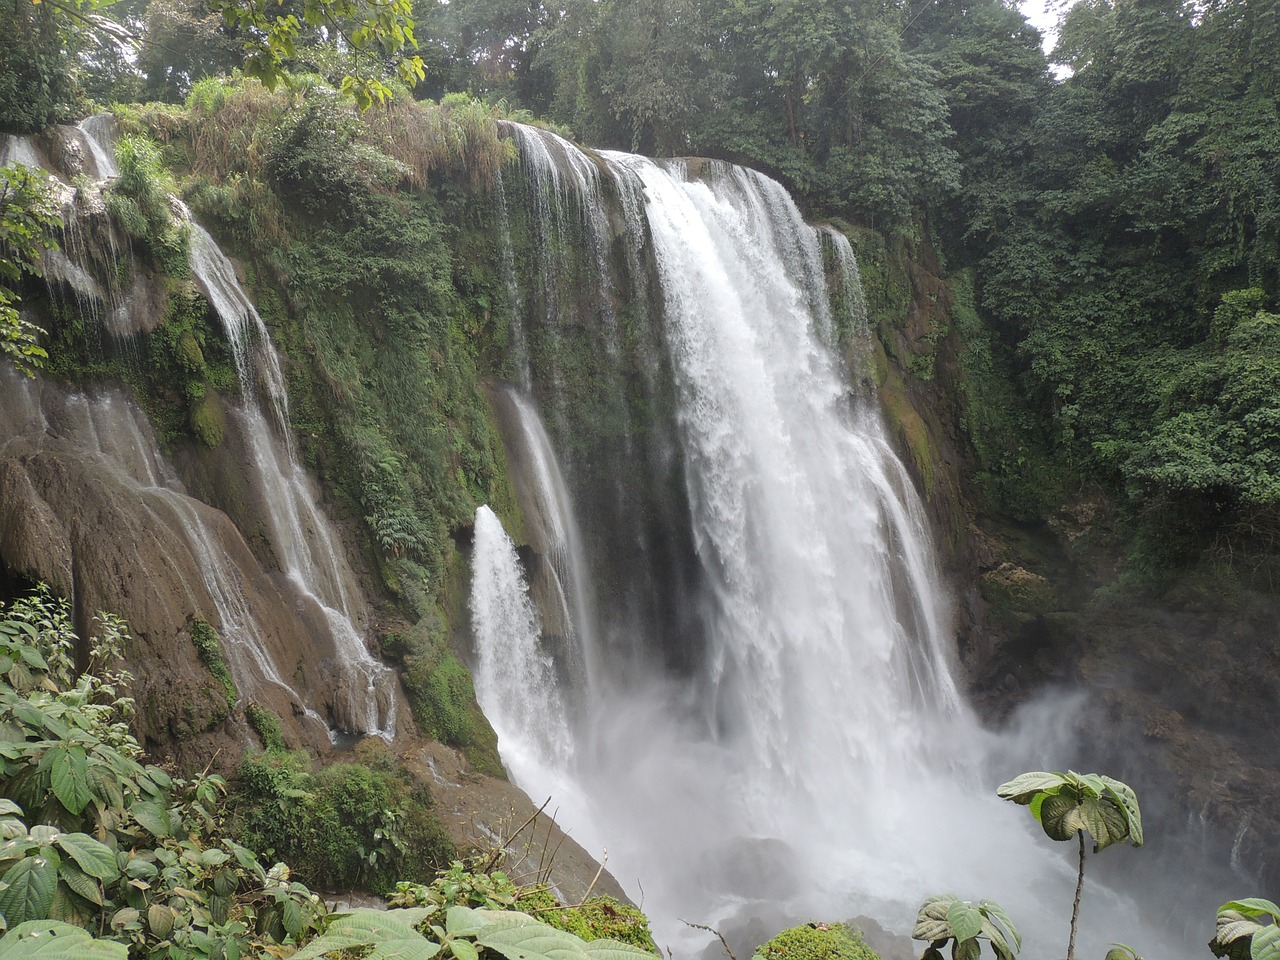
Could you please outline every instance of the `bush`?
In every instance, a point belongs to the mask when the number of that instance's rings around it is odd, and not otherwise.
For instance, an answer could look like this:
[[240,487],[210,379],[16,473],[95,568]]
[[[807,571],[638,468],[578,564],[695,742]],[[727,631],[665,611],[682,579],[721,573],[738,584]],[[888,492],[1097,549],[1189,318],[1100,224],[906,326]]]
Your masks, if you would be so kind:
[[303,752],[287,753],[277,751],[246,758],[237,774],[237,821],[248,844],[288,860],[300,875],[333,889],[360,887],[382,894],[391,893],[398,879],[429,880],[437,868],[451,861],[457,854],[431,810],[431,796],[424,786],[412,784],[388,757],[382,769],[362,763],[335,763],[312,774],[310,758]]
[[842,924],[826,924],[810,923],[785,930],[757,949],[752,960],[879,960],[878,956],[864,941],[857,931]]
[[[578,905],[569,906],[559,903],[548,890],[540,888],[520,893],[515,907],[532,915],[551,926],[574,934],[584,941],[610,939],[630,944],[654,953],[659,952],[653,940],[648,919],[638,907],[623,904],[609,896],[593,897]],[[860,956],[856,960],[871,960]]]

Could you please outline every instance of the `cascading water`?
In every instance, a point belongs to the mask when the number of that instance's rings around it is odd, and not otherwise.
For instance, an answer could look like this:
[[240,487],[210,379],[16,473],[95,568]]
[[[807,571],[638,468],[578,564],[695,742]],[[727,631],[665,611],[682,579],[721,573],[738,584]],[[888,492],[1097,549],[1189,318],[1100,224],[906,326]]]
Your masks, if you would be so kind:
[[[231,264],[202,226],[191,223],[191,269],[221,320],[246,398],[237,412],[252,454],[251,464],[267,503],[266,516],[278,562],[304,601],[318,608],[336,647],[342,679],[333,711],[339,731],[394,738],[397,707],[395,673],[368,653],[359,625],[365,621],[363,601],[333,527],[317,506],[319,498],[292,447],[288,415],[288,398],[280,362],[260,315],[239,283]],[[266,406],[275,427],[271,426],[261,407]]]
[[[189,220],[192,272],[221,322],[239,374],[244,400],[236,414],[249,452],[250,487],[261,497],[271,547],[296,599],[298,615],[332,641],[333,661],[323,666],[336,676],[327,677],[329,725],[342,733],[379,735],[390,740],[396,732],[397,683],[393,672],[370,655],[363,639],[366,616],[362,598],[335,531],[318,506],[319,496],[292,450],[286,388],[281,365],[261,318],[240,284],[228,259],[178,200],[170,198],[175,214]],[[236,681],[250,688],[256,682],[269,682],[287,690],[297,704],[303,702],[273,663],[243,597],[238,594],[232,578],[220,577],[215,548],[186,497],[172,492],[173,479],[158,475],[135,478],[151,496],[163,500],[171,512],[183,513],[189,546],[201,559],[201,575],[218,607]],[[61,202],[68,215],[66,254],[53,256],[49,273],[84,299],[109,301],[78,261],[80,227],[73,198]],[[94,117],[63,134],[89,156],[100,179],[116,175],[109,142],[113,126],[110,117]],[[9,137],[0,146],[4,159],[40,166],[57,176],[28,139]],[[131,307],[128,298],[108,304],[109,311],[85,310],[87,316],[102,318],[117,337],[126,338],[136,331],[130,322],[113,323],[112,318]]]
[[470,605],[477,644],[476,684],[480,703],[504,747],[504,759],[517,776],[527,771],[567,769],[572,759],[572,744],[563,699],[552,660],[542,648],[540,620],[528,593],[517,551],[495,514],[483,505],[476,513],[472,589]]
[[[819,232],[805,224],[781,186],[748,170],[700,161],[694,178],[682,165],[604,152],[618,195],[645,198],[622,206],[628,247],[650,242],[663,308],[662,331],[675,390],[676,426],[689,509],[686,519],[701,570],[699,653],[682,672],[668,669],[653,625],[628,648],[651,651],[640,663],[599,639],[593,644],[588,713],[572,726],[573,750],[553,756],[539,751],[519,725],[504,723],[499,749],[530,796],[555,795],[563,824],[590,850],[609,849],[609,868],[655,918],[660,938],[686,956],[707,942],[674,917],[715,924],[748,949],[787,921],[867,914],[901,931],[925,895],[945,891],[1002,902],[1031,936],[1032,950],[1051,950],[1064,932],[1072,871],[991,789],[1016,767],[992,770],[993,742],[976,724],[952,677],[949,627],[922,508],[873,408],[851,390],[832,343],[833,318]],[[1096,891],[1090,921],[1098,942],[1132,933],[1136,920],[1113,894]],[[476,683],[485,708],[526,698],[543,688],[482,667]],[[856,319],[863,310],[852,252],[832,236],[843,312]],[[497,631],[476,624],[479,662],[503,656],[518,631]],[[598,557],[575,560],[565,576],[590,595]],[[553,210],[567,176],[542,173],[543,200]],[[476,577],[490,560],[477,517]],[[499,604],[491,577],[472,610]],[[606,552],[630,533],[593,530]],[[555,698],[528,711],[563,709],[564,692]],[[610,597],[597,597],[602,622],[610,619]],[[525,621],[519,649],[536,649]],[[486,544],[503,539],[485,517]],[[511,576],[504,589],[524,591]]]

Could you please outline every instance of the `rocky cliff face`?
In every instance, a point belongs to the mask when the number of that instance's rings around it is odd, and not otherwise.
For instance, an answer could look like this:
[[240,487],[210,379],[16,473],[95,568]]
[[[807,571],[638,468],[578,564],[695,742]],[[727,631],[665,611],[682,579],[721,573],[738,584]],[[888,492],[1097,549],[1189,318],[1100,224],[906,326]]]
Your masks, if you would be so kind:
[[1098,490],[1085,486],[1019,523],[990,511],[973,481],[979,466],[973,437],[982,413],[969,402],[975,390],[965,352],[982,348],[958,320],[957,277],[948,284],[928,247],[909,252],[864,240],[861,253],[879,341],[876,378],[885,411],[932,512],[956,601],[958,643],[973,699],[992,724],[1005,723],[1018,707],[1050,691],[1090,690],[1075,716],[1080,725],[1073,764],[1104,770],[1133,784],[1148,807],[1155,847],[1171,844],[1159,832],[1201,837],[1204,845],[1181,862],[1171,852],[1151,854],[1172,869],[1224,874],[1223,883],[1251,883],[1272,891],[1280,882],[1280,818],[1268,799],[1280,788],[1280,755],[1275,752],[1274,718],[1280,714],[1280,605],[1271,594],[1187,578],[1153,595],[1120,585],[1123,543],[1116,529],[1116,507]]

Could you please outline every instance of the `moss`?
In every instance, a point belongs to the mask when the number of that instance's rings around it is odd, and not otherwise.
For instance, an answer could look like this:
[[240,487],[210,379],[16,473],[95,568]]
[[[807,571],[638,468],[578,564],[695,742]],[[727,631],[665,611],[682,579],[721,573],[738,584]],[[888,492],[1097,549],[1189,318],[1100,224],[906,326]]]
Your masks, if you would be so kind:
[[993,618],[1007,626],[1017,626],[1048,613],[1055,608],[1057,599],[1054,590],[1046,578],[1010,562],[1004,562],[995,569],[984,573],[979,582],[979,588]]
[[658,949],[652,937],[648,919],[639,908],[621,903],[612,897],[604,896],[593,897],[578,905],[568,906],[561,903],[547,890],[539,888],[522,891],[516,904],[517,909],[530,914],[551,926],[572,933],[587,942],[600,939],[618,940],[659,955]]
[[812,923],[791,928],[782,932],[757,949],[752,960],[879,960],[878,956],[863,940],[859,932],[842,924],[824,924]]
[[279,719],[269,708],[257,703],[249,703],[245,710],[245,716],[250,726],[259,736],[265,749],[270,752],[283,752],[287,749],[281,724]]
[[234,709],[238,701],[238,694],[223,655],[220,637],[210,624],[202,620],[195,620],[190,624],[189,633],[201,661],[223,686],[228,709]]
[[221,445],[225,437],[226,425],[225,416],[221,405],[214,394],[207,394],[193,406],[191,416],[191,427],[193,432],[200,441],[210,448],[215,448]]

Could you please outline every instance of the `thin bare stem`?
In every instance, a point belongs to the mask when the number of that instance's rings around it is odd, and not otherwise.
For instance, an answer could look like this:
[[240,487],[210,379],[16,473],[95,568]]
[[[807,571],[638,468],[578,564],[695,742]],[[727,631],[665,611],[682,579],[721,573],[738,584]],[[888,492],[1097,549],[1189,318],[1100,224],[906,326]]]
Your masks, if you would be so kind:
[[1074,956],[1078,919],[1083,889],[1085,861],[1085,835],[1083,830],[1078,830],[1079,848],[1079,859],[1078,880],[1075,892],[1070,928],[1070,936],[1066,960],[1074,960]]

